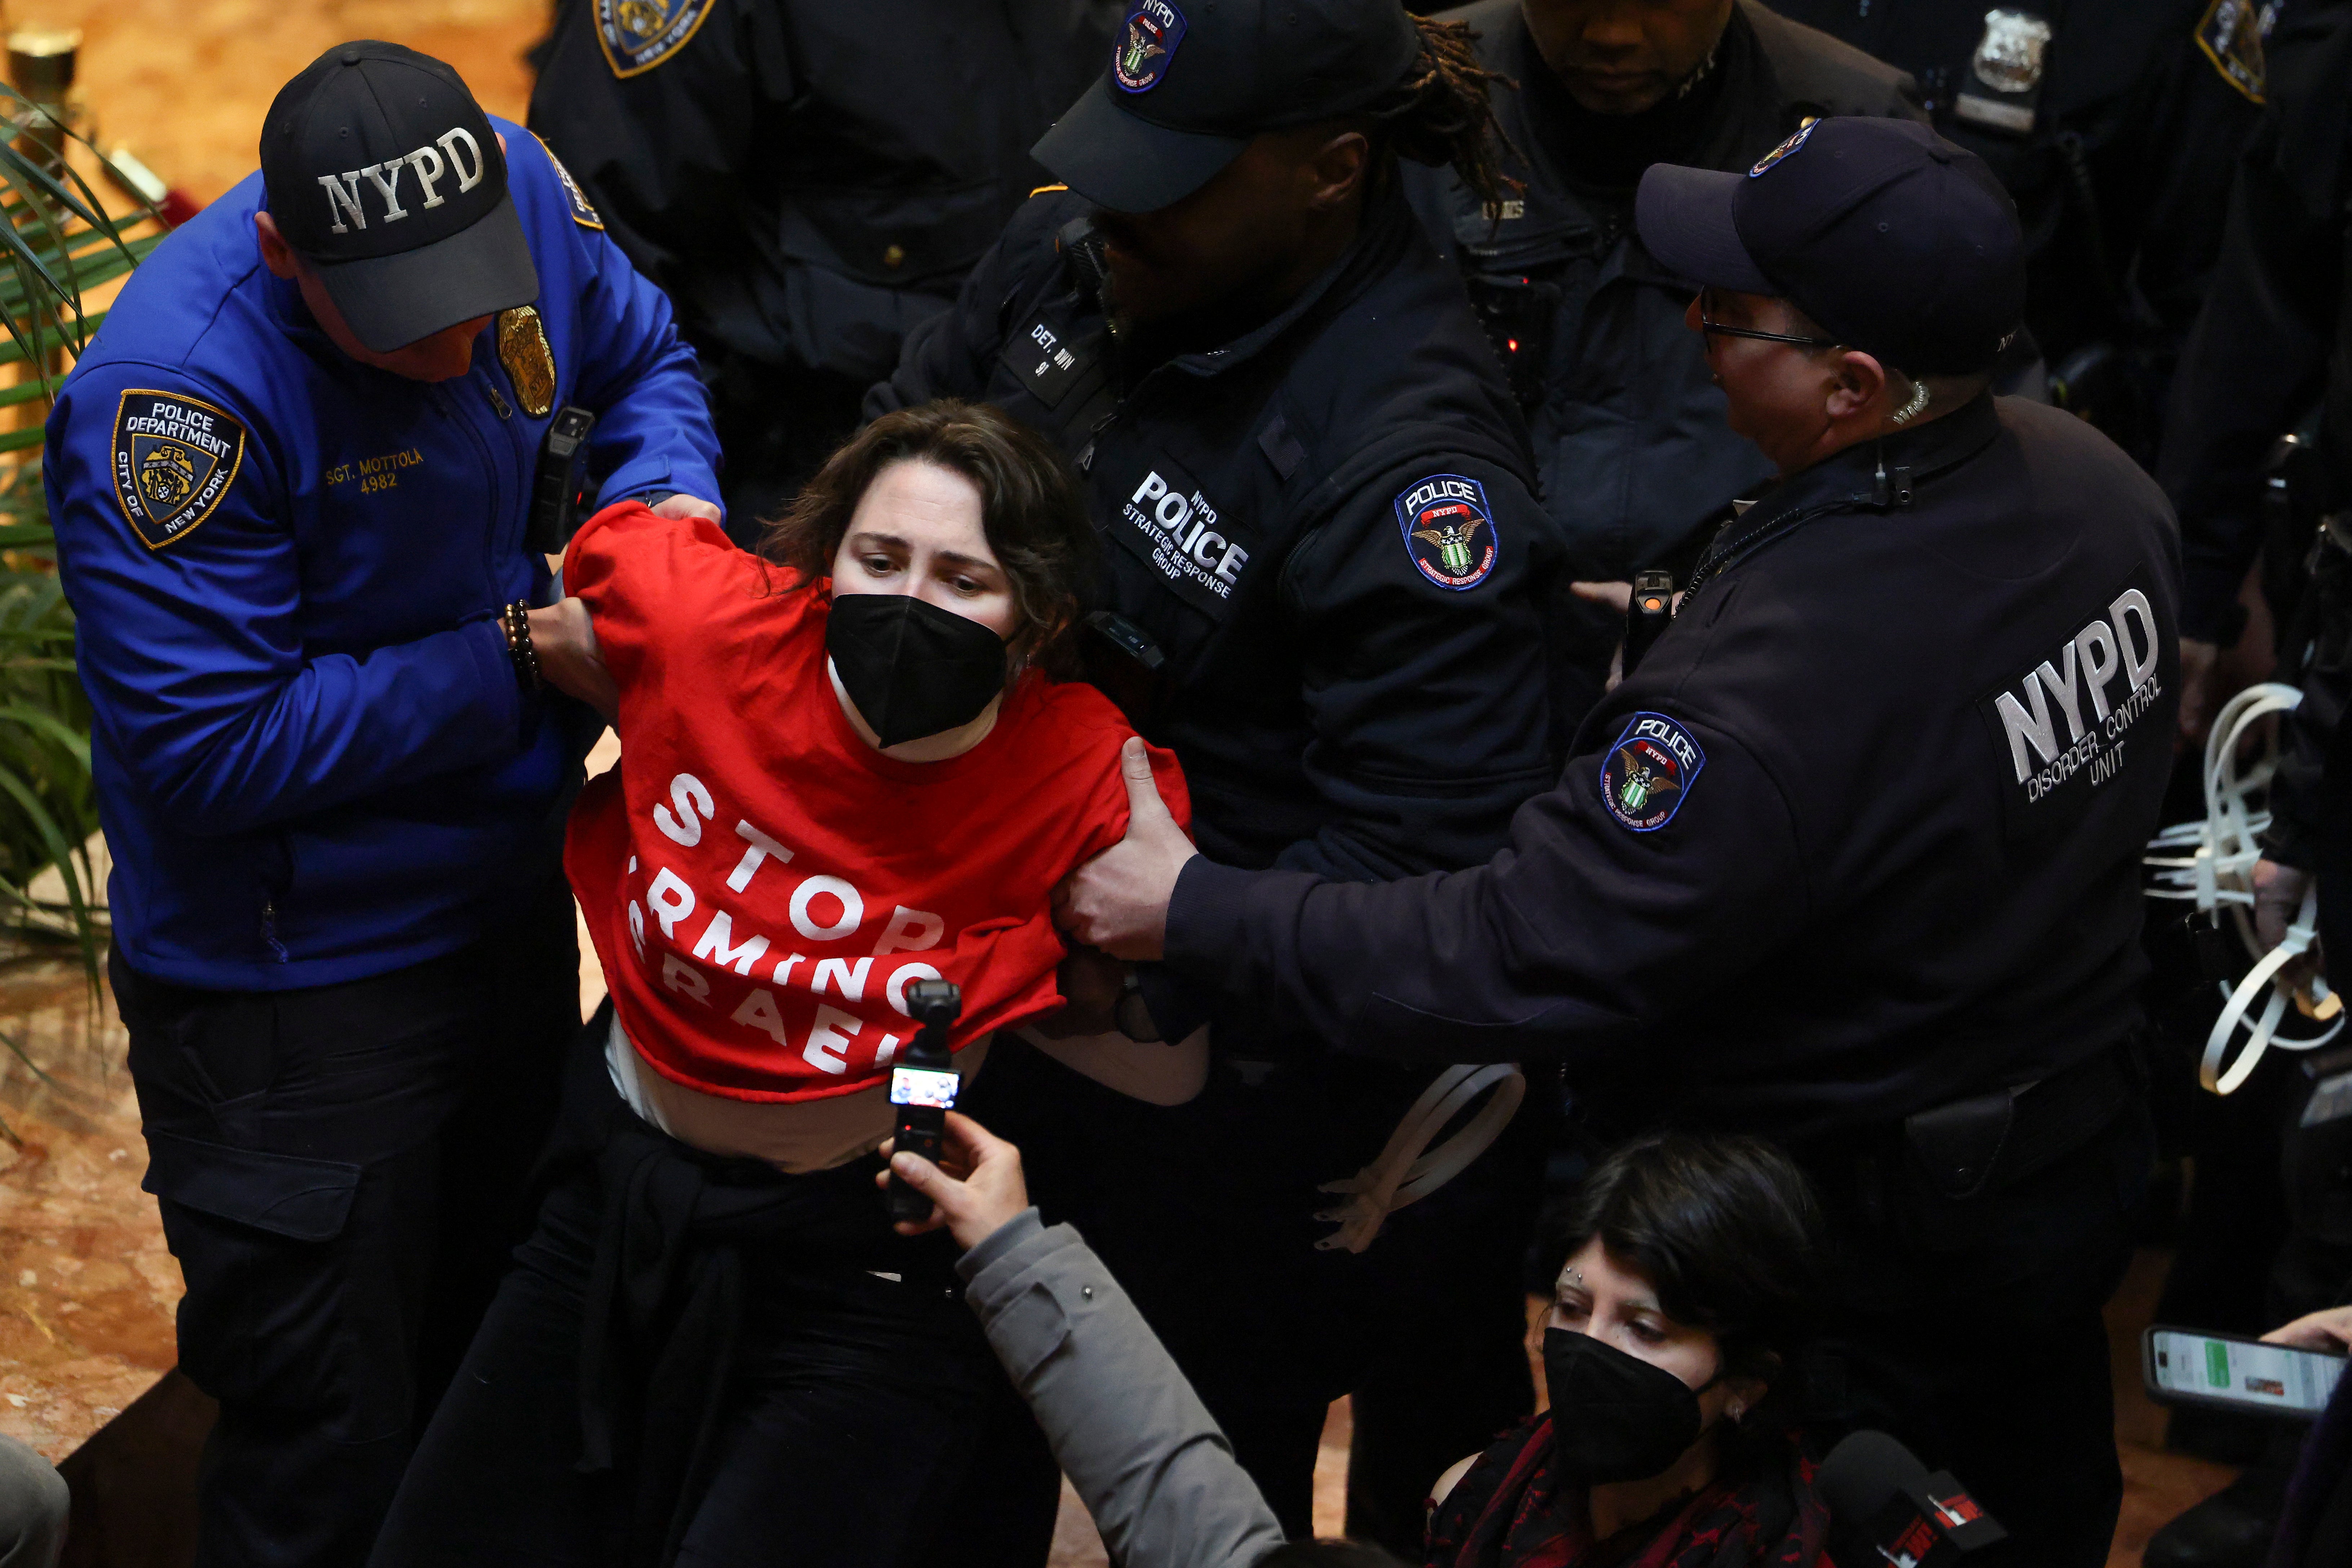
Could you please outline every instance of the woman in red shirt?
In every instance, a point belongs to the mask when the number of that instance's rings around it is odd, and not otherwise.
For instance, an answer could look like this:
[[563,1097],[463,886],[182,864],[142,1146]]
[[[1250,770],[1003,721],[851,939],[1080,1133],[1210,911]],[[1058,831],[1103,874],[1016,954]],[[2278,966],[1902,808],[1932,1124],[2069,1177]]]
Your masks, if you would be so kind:
[[[1061,1011],[1055,969],[1066,952],[1047,910],[1055,883],[1125,832],[1124,720],[1093,688],[1050,679],[1067,655],[1094,536],[1059,454],[993,408],[942,403],[887,416],[838,451],[752,555],[733,549],[717,525],[623,502],[593,517],[566,553],[564,633],[541,647],[550,679],[615,714],[624,762],[586,786],[571,816],[565,863],[612,992],[571,1075],[554,1190],[422,1446],[377,1548],[375,1563],[890,1563],[940,1556],[980,1404],[1003,1384],[958,1297],[950,1244],[894,1234],[872,1183],[893,1118],[882,1084],[914,1032],[905,991],[918,978],[948,978],[962,990],[954,1060],[968,1076],[993,1032]],[[1172,758],[1153,754],[1162,793],[1183,798]]]

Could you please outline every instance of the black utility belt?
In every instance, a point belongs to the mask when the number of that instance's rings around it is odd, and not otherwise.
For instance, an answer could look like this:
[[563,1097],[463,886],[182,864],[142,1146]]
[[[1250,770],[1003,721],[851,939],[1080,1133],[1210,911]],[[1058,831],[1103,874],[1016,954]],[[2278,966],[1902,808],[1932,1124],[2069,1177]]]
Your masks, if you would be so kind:
[[2103,1048],[2089,1058],[2030,1085],[1992,1090],[1915,1113],[1900,1122],[1903,1142],[1931,1187],[1948,1199],[1966,1199],[2025,1180],[2088,1143],[2145,1091],[2136,1037]]

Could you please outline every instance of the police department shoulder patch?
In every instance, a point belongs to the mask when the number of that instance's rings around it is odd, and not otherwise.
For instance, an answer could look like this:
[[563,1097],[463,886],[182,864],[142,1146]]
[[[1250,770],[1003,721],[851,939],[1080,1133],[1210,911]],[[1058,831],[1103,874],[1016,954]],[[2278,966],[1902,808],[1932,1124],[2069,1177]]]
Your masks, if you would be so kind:
[[1748,178],[1759,177],[1780,162],[1800,150],[1820,122],[1819,118],[1809,118],[1797,131],[1754,163],[1748,171]]
[[1134,0],[1114,43],[1113,74],[1121,89],[1134,94],[1156,87],[1162,79],[1188,26],[1183,14],[1169,0]]
[[666,61],[689,40],[713,10],[716,0],[589,0],[593,6],[599,39],[609,65],[616,77],[625,79],[651,69]]
[[1498,542],[1491,511],[1480,482],[1457,474],[1435,474],[1415,481],[1395,499],[1394,509],[1407,552],[1421,573],[1437,585],[1458,592],[1472,589],[1490,576],[1498,560]]
[[566,194],[572,217],[579,226],[601,231],[606,228],[601,216],[587,198],[583,191],[551,148],[534,132],[534,137],[545,153]]
[[2277,4],[2262,4],[2255,0],[2212,0],[2196,27],[2196,41],[2203,53],[2233,88],[2256,104],[2265,102],[2266,69],[2263,43],[2279,8]]
[[1704,753],[1684,725],[1664,714],[1644,711],[1635,713],[1602,761],[1599,781],[1603,802],[1612,815],[1623,826],[1635,832],[1652,832],[1664,826],[1677,812],[1705,765]]
[[151,552],[176,543],[202,524],[225,499],[241,466],[247,433],[238,419],[206,401],[173,392],[131,388],[120,397],[111,453],[114,489],[124,516]]

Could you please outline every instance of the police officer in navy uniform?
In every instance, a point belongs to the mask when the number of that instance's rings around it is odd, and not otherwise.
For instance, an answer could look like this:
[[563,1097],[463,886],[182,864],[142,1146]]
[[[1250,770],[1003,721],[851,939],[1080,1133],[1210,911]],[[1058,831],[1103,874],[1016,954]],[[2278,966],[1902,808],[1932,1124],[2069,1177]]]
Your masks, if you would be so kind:
[[702,355],[726,457],[724,498],[738,541],[746,544],[856,425],[865,389],[894,368],[906,332],[950,306],[963,278],[1029,192],[1051,179],[1029,158],[1029,146],[1097,72],[1122,0],[566,0],[546,43],[528,119],[584,184],[623,252],[671,296],[682,331]]
[[[1445,171],[1409,171],[1408,185],[1442,249],[1455,258],[1529,422],[1544,500],[1568,544],[1568,576],[1593,583],[1627,582],[1646,567],[1685,577],[1706,536],[1701,523],[1728,495],[1746,494],[1771,471],[1754,447],[1724,426],[1723,401],[1696,342],[1679,326],[1692,289],[1643,249],[1632,220],[1635,184],[1654,162],[1743,170],[1809,119],[1835,114],[1922,118],[1914,86],[1904,73],[1751,0],[1714,0],[1701,5],[1596,5],[1586,0],[1486,0],[1446,16],[1475,29],[1482,63],[1518,86],[1495,89],[1495,111],[1515,153],[1506,166],[1524,185],[1495,210]],[[1602,607],[1568,595],[1564,586],[1553,611],[1565,642],[1559,698],[1575,719],[1594,702],[1623,626],[1622,600]]]
[[58,396],[43,459],[92,719],[92,770],[113,864],[111,966],[165,1235],[187,1283],[178,1317],[181,1367],[221,1405],[202,1470],[199,1563],[245,1567],[362,1562],[433,1400],[454,1369],[529,1217],[521,1184],[552,1119],[558,1057],[579,1026],[574,916],[559,865],[561,824],[594,721],[542,692],[538,666],[589,657],[555,636],[554,584],[524,534],[543,437],[566,405],[592,412],[591,481],[713,517],[715,449],[701,389],[660,294],[634,272],[544,150],[522,128],[487,118],[450,67],[389,43],[334,47],[280,91],[263,127],[262,169],[172,236],[138,271]]
[[2095,422],[2145,464],[2154,462],[2167,380],[2213,273],[2234,159],[2264,96],[2263,39],[2284,0],[2139,0],[2121,5],[2048,0],[1779,0],[1779,9],[1912,73],[1941,133],[1986,159],[2019,204],[2028,241],[2028,328],[2062,403]]
[[[2219,694],[2207,684],[2222,648],[2235,639],[2239,589],[2259,552],[2287,557],[2264,563],[2266,583],[2309,562],[2314,574],[2301,605],[2281,605],[2280,679],[2300,685],[2302,703],[2279,721],[2282,750],[2256,881],[2255,925],[2266,946],[2278,943],[2316,882],[2322,955],[2337,991],[2352,986],[2352,758],[2342,716],[2352,700],[2352,3],[2332,0],[2290,9],[2266,41],[2267,103],[2245,149],[2230,201],[2222,258],[2176,375],[2158,475],[2179,512],[2183,535],[2183,700],[2200,738]],[[2310,1091],[2299,1085],[2285,1104],[2276,1168],[2286,1196],[2287,1237],[2265,1279],[2265,1322],[2279,1322],[2343,1300],[2352,1286],[2351,1120],[2305,1113]],[[2302,1435],[2287,1428],[2228,1487],[2168,1522],[2148,1541],[2148,1568],[2236,1568],[2266,1561]],[[2295,458],[2284,472],[2272,461],[2283,434],[2302,426]],[[2273,496],[2284,488],[2288,516],[2273,523]]]
[[[1554,777],[1537,593],[1557,556],[1553,525],[1535,500],[1518,412],[1451,268],[1434,254],[1398,187],[1395,156],[1452,161],[1498,195],[1484,76],[1460,30],[1415,21],[1390,0],[1134,0],[1108,70],[1036,148],[1069,188],[1027,203],[968,282],[956,310],[919,330],[871,411],[950,395],[986,398],[1055,436],[1083,470],[1107,564],[1095,635],[1096,677],[1185,768],[1201,841],[1228,861],[1369,882],[1478,861],[1500,843],[1512,809]],[[1077,1219],[1137,1296],[1294,1535],[1311,1530],[1311,1471],[1327,1406],[1390,1362],[1419,1370],[1436,1343],[1449,1347],[1427,1390],[1359,1401],[1359,1507],[1385,1509],[1362,1529],[1414,1551],[1427,1486],[1463,1435],[1486,1439],[1528,1401],[1517,1260],[1536,1185],[1492,1152],[1451,1186],[1398,1214],[1363,1253],[1327,1247],[1326,1184],[1370,1163],[1430,1073],[1317,1061],[1314,1042],[1147,968],[1115,1012],[1127,1037],[1183,1040],[1206,1023],[1216,1058],[1198,1099],[1167,1109],[1121,1098],[1026,1049],[1002,1043],[976,1089],[975,1115],[1024,1144],[1047,1209]]]
[[1659,166],[1643,179],[1637,216],[1650,252],[1706,286],[1690,308],[1738,428],[1770,458],[1780,478],[1717,534],[1668,629],[1586,723],[1559,784],[1517,815],[1510,848],[1485,868],[1380,885],[1346,885],[1303,868],[1241,869],[1192,850],[1137,779],[1129,838],[1077,873],[1066,903],[1078,937],[1168,967],[1370,1058],[1430,1061],[1554,1055],[1604,1119],[1761,1131],[1785,1142],[1821,1186],[1838,1241],[1836,1297],[1811,1389],[1843,1424],[1884,1427],[1967,1484],[2038,1565],[2103,1563],[2121,1499],[2100,1306],[2122,1271],[2152,1144],[2133,1043],[2141,974],[2138,859],[2169,774],[2178,570],[2170,511],[2152,482],[2090,426],[2041,405],[1988,395],[1990,369],[2024,302],[2021,238],[2011,202],[1981,162],[1917,125],[1891,120],[1819,120],[1740,174]]

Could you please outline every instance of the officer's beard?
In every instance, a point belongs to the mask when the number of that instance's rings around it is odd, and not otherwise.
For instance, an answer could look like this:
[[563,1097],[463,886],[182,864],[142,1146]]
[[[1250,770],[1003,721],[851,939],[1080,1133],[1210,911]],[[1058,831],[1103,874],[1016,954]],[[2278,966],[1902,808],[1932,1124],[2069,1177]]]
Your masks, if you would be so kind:
[[1265,303],[1255,299],[1255,290],[1244,289],[1138,320],[1120,297],[1117,268],[1108,270],[1098,294],[1122,378],[1129,387],[1160,365],[1182,354],[1205,353],[1231,342],[1279,313],[1284,302]]

